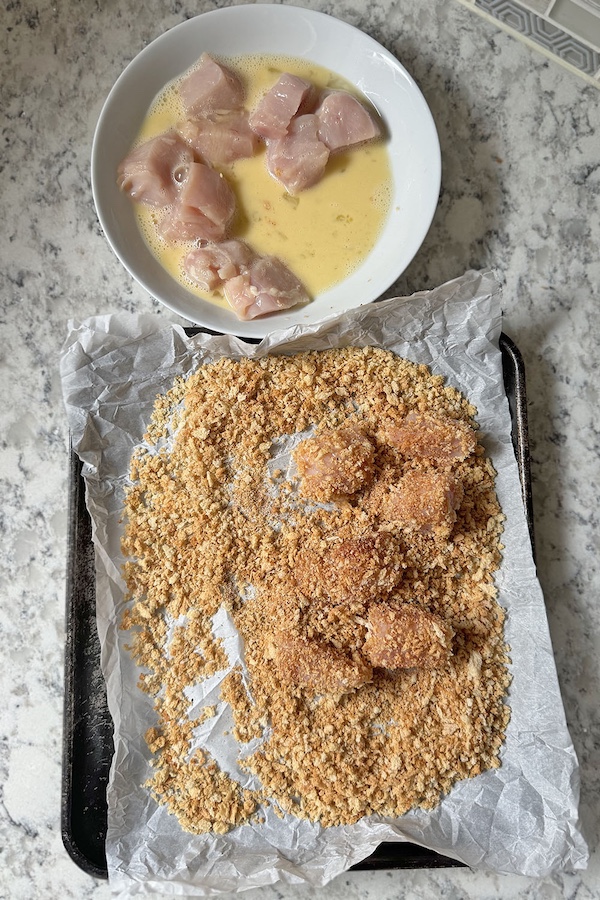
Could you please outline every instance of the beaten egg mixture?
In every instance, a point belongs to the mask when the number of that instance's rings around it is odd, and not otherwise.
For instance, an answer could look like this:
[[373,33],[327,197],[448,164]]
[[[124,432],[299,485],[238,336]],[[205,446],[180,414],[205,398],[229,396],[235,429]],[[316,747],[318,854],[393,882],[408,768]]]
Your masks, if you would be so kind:
[[[252,158],[239,160],[221,169],[236,194],[237,210],[230,236],[244,240],[261,255],[277,255],[302,282],[310,296],[316,296],[348,276],[368,256],[382,229],[390,207],[392,192],[391,168],[385,139],[332,155],[321,183],[297,196],[291,196],[266,170],[264,144]],[[347,90],[358,96],[350,83],[326,69],[303,59],[266,56],[250,56],[227,60],[227,66],[240,75],[247,87],[246,108],[252,110],[262,96],[285,71],[301,77],[322,88]],[[138,204],[136,209],[139,225],[153,253],[172,276],[189,290],[224,307],[229,306],[219,292],[207,293],[196,286],[183,274],[182,261],[192,243],[166,243],[157,233],[158,218],[155,210]],[[146,118],[137,139],[138,144],[169,130],[186,117],[178,95],[177,82],[173,82],[157,97]]]

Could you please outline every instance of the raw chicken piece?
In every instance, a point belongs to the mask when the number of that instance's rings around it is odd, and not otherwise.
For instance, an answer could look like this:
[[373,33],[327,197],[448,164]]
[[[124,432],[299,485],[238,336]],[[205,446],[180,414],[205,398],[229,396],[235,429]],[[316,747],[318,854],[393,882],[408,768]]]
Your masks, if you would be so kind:
[[456,519],[456,512],[460,505],[463,495],[462,484],[449,473],[433,470],[411,470],[402,477],[397,485],[392,485],[387,493],[382,497],[380,505],[380,514],[386,521],[414,527],[424,533],[434,532],[442,536],[448,536]]
[[249,265],[256,255],[244,242],[237,240],[231,240],[220,243],[213,243],[193,250],[184,258],[183,267],[187,275],[202,288],[208,291],[214,290],[220,287],[227,281],[239,275],[242,271],[246,271]]
[[183,186],[180,197],[183,204],[200,209],[211,221],[220,226],[225,230],[231,221],[235,212],[235,196],[225,177],[209,166],[200,163],[191,163],[188,176]]
[[212,168],[200,163],[192,163],[189,167],[189,173],[176,202],[161,224],[160,229],[161,235],[168,240],[199,240],[218,241],[223,239],[235,212],[235,197],[231,188],[225,178]]
[[296,194],[316,184],[323,176],[329,157],[329,150],[318,137],[319,119],[312,113],[293,118],[286,135],[273,141],[267,141],[266,157],[268,172],[280,182],[290,194]]
[[353,657],[326,643],[307,639],[293,634],[282,632],[275,636],[274,660],[281,678],[292,687],[304,689],[313,694],[322,694],[338,696],[352,691],[372,680],[372,667],[360,657]]
[[355,97],[344,91],[334,91],[327,94],[315,113],[319,120],[318,133],[319,138],[332,152],[369,141],[380,135],[380,128],[368,111]]
[[454,633],[452,628],[440,617],[412,604],[405,604],[396,608],[384,603],[372,605],[368,610],[367,619],[369,634],[361,650],[373,667],[391,669],[421,668],[426,669],[442,668],[447,662],[452,654],[451,644]]
[[197,208],[177,203],[168,211],[160,223],[158,230],[159,235],[167,242],[187,242],[196,240],[213,241],[221,241],[225,235],[222,228],[214,223]]
[[386,598],[402,579],[403,568],[397,545],[392,535],[382,532],[334,543],[321,554],[308,550],[301,550],[296,559],[294,578],[301,592],[311,599],[327,597],[334,605],[348,600],[371,601]]
[[465,422],[448,418],[437,418],[433,416],[417,413],[411,413],[399,424],[390,424],[383,428],[382,437],[385,442],[397,448],[407,458],[420,458],[442,463],[450,463],[464,460],[474,451],[477,442],[475,433],[471,427]]
[[226,298],[240,319],[247,320],[288,308],[295,305],[309,301],[309,297],[300,281],[278,258],[271,256],[255,257],[246,271],[224,283],[224,292]]
[[184,260],[184,269],[188,276],[206,291],[222,288],[225,296],[240,319],[248,319],[287,308],[301,302],[307,302],[309,298],[299,280],[280,260],[274,257],[261,257],[242,241],[232,240],[219,243],[210,243],[191,251]]
[[294,459],[302,480],[301,489],[303,494],[317,500],[328,501],[337,497],[352,495],[363,487],[373,476],[374,446],[361,429],[353,425],[322,432],[301,442],[294,452]]
[[243,105],[244,97],[244,86],[237,75],[217,62],[208,53],[203,53],[198,62],[181,81],[179,88],[181,98],[188,115],[192,116],[205,114],[214,111],[224,111],[238,109]]
[[215,114],[188,120],[180,127],[180,134],[186,142],[204,161],[217,166],[226,165],[238,159],[251,157],[257,149],[259,139],[250,127],[247,114],[243,109],[223,114]]
[[117,181],[118,187],[136,201],[159,207],[167,206],[173,203],[188,173],[189,166],[194,160],[193,152],[176,132],[169,132],[144,142],[132,150],[118,166]]
[[284,136],[294,115],[310,112],[315,94],[315,90],[311,84],[303,79],[285,72],[280,77],[274,86],[263,96],[250,116],[250,125],[257,134],[266,139],[276,139]]

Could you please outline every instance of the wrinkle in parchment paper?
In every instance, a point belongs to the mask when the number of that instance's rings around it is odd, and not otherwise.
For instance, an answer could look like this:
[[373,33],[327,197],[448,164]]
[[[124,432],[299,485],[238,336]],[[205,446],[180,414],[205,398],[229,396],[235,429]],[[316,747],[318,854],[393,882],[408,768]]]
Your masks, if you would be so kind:
[[[578,824],[578,766],[564,716],[540,586],[536,576],[511,435],[511,424],[498,345],[501,326],[498,284],[490,274],[471,272],[432,291],[366,306],[320,324],[272,334],[256,346],[231,336],[187,335],[180,326],[164,326],[148,315],[108,315],[71,323],[61,362],[63,391],[75,449],[81,458],[96,551],[98,624],[109,707],[115,723],[115,750],[108,792],[107,862],[112,890],[121,898],[157,892],[186,896],[208,896],[282,882],[322,885],[368,855],[383,841],[412,841],[483,870],[536,876],[584,868],[588,852]],[[151,700],[137,689],[138,671],[125,650],[118,624],[124,605],[120,542],[123,495],[132,450],[140,443],[149,422],[156,394],[170,390],[175,377],[222,356],[259,356],[271,352],[290,353],[340,346],[378,346],[428,366],[467,396],[476,407],[484,445],[497,471],[496,491],[506,519],[503,563],[497,575],[498,600],[508,611],[505,636],[511,650],[510,722],[499,768],[457,784],[434,810],[413,810],[395,821],[372,816],[353,825],[326,829],[288,816],[281,820],[267,807],[263,823],[242,826],[225,835],[191,835],[182,831],[174,817],[154,802],[143,785],[149,775],[149,752],[142,735],[155,720]],[[222,703],[203,736],[225,769],[239,772],[227,711]],[[226,636],[229,662],[243,661],[243,650],[224,614],[214,625]],[[218,705],[217,682],[207,686]]]

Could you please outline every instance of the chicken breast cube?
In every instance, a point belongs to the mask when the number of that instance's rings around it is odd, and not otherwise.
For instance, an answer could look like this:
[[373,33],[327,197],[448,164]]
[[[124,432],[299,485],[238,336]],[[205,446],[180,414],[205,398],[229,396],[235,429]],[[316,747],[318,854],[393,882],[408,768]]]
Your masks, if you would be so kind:
[[396,485],[392,485],[381,501],[380,514],[386,521],[414,527],[424,533],[434,532],[446,536],[450,533],[463,497],[463,486],[454,476],[447,472],[432,470],[413,470],[406,473]]
[[192,163],[189,168],[189,173],[176,202],[161,224],[160,229],[161,235],[168,240],[196,240],[218,241],[224,238],[235,213],[235,196],[226,179],[215,170],[201,163]]
[[299,279],[278,258],[271,256],[258,257],[252,261],[246,271],[225,282],[224,287],[225,297],[240,319],[245,320],[286,309],[298,304],[308,302],[310,298]]
[[372,679],[372,666],[360,657],[355,658],[326,643],[308,639],[288,633],[280,632],[275,638],[274,660],[281,678],[290,685],[305,690],[314,695],[318,694],[339,696],[355,690]]
[[188,242],[197,240],[210,241],[221,241],[225,236],[221,226],[217,225],[196,208],[177,203],[164,216],[158,228],[158,233],[167,242]]
[[350,599],[368,602],[386,598],[399,583],[403,575],[402,560],[398,553],[398,548],[392,535],[382,532],[333,543],[320,554],[307,550],[301,550],[297,557],[294,575],[297,585],[304,595],[310,598],[326,598],[335,605]]
[[187,143],[203,161],[215,166],[226,165],[236,160],[251,157],[256,151],[258,144],[257,136],[250,127],[247,113],[243,110],[217,114],[188,120],[181,125],[180,134]]
[[301,480],[301,490],[304,495],[320,501],[328,501],[338,497],[349,496],[355,493],[368,483],[373,476],[374,454],[374,445],[359,427],[352,425],[340,428],[324,431],[314,437],[308,438],[300,443],[294,453],[294,458]]
[[231,240],[218,243],[210,243],[205,246],[190,251],[184,259],[183,264],[184,271],[194,282],[207,291],[212,291],[220,287],[227,281],[237,276],[246,269],[254,258],[255,254],[247,244],[238,240]]
[[235,196],[227,181],[220,173],[208,166],[201,163],[194,163],[190,165],[188,177],[184,184],[180,195],[182,203],[201,210],[211,221],[225,229],[231,221],[235,212]]
[[456,420],[417,413],[411,413],[398,424],[390,424],[383,428],[381,436],[385,442],[396,448],[405,456],[412,459],[422,459],[442,463],[451,463],[464,460],[474,451],[477,443],[475,432],[468,424],[460,420]]
[[248,319],[285,309],[302,302],[307,302],[309,298],[302,284],[283,262],[275,257],[261,257],[242,241],[230,240],[206,245],[193,250],[186,256],[183,263],[184,271],[197,284],[206,290],[222,288],[225,297],[240,319]]
[[164,207],[173,203],[187,176],[190,164],[194,161],[193,152],[176,132],[169,132],[144,142],[133,149],[117,167],[117,185],[134,200],[157,207]]
[[229,69],[215,61],[208,53],[203,53],[198,62],[184,77],[180,83],[179,91],[184,106],[189,116],[199,115],[215,111],[225,111],[239,109],[244,103],[244,87],[239,77]]
[[266,139],[277,139],[285,135],[292,119],[296,114],[309,112],[316,91],[311,84],[303,79],[285,72],[280,77],[274,86],[263,96],[250,116],[250,125],[257,134]]
[[329,156],[329,150],[318,136],[319,119],[315,115],[305,114],[294,118],[291,122],[287,133],[279,139],[267,141],[266,161],[269,173],[284,186],[289,194],[296,194],[316,184],[323,177]]
[[334,91],[326,95],[315,113],[319,120],[318,135],[321,141],[333,152],[370,141],[380,135],[380,127],[369,112],[355,97],[344,91]]
[[394,670],[412,668],[434,669],[443,667],[448,661],[452,653],[453,629],[440,617],[415,605],[407,604],[394,608],[386,603],[372,605],[368,610],[367,619],[369,633],[361,651],[373,667]]

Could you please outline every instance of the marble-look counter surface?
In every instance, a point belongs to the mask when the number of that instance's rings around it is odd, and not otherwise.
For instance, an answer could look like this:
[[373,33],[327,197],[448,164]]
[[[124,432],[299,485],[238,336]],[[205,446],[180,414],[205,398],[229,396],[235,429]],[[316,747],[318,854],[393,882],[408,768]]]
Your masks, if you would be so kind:
[[[406,294],[449,280],[469,269],[493,266],[504,284],[505,331],[516,341],[526,361],[537,556],[569,726],[581,765],[581,818],[592,856],[587,871],[535,881],[521,876],[496,877],[459,869],[353,873],[318,891],[284,888],[250,892],[249,897],[390,898],[600,897],[600,690],[598,536],[598,352],[600,332],[596,311],[599,289],[600,110],[597,91],[456,3],[442,0],[382,0],[366,5],[340,0],[305,0],[304,5],[328,12],[362,28],[393,52],[415,78],[431,107],[441,141],[444,171],[440,205],[420,253],[387,295]],[[68,436],[57,363],[68,319],[117,310],[149,311],[169,322],[176,319],[135,285],[110,250],[97,221],[90,192],[89,161],[93,130],[105,96],[127,62],[149,41],[186,18],[220,5],[202,0],[57,4],[17,0],[4,6],[0,89],[2,93],[2,181],[0,411],[2,505],[0,526],[0,898],[109,898],[109,886],[82,873],[66,854],[61,842],[60,809],[68,453]]]

